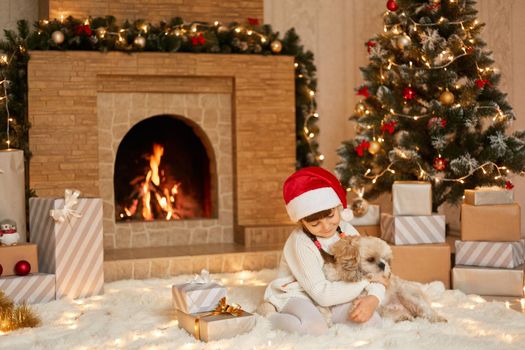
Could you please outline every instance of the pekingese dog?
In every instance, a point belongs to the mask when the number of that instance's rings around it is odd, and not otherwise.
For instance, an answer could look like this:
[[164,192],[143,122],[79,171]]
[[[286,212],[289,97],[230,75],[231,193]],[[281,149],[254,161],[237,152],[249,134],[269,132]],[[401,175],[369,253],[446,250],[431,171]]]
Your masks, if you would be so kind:
[[346,236],[331,246],[331,250],[335,260],[335,264],[325,264],[324,270],[327,277],[330,281],[341,280],[351,282],[356,282],[364,278],[374,281],[381,277],[389,278],[389,285],[386,289],[386,299],[383,304],[378,310],[381,316],[392,319],[397,322],[405,320],[412,320],[416,317],[424,318],[432,322],[446,322],[446,319],[439,315],[431,306],[424,293],[416,283],[404,280],[391,273],[390,264],[392,257],[392,251],[389,245],[384,241],[376,237]]

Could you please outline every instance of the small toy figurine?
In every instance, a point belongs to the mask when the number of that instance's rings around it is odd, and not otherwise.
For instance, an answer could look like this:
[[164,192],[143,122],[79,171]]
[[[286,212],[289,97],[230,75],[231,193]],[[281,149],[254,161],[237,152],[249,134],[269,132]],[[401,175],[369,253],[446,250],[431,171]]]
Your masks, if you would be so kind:
[[15,245],[19,242],[20,236],[17,230],[15,221],[8,219],[0,221],[0,244],[5,245]]

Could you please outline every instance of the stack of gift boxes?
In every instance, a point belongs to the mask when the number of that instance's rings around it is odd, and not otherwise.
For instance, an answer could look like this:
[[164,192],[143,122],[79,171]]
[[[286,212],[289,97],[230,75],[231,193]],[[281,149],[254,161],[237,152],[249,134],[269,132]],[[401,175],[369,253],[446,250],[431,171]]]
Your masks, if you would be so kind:
[[430,183],[419,181],[397,181],[392,185],[393,214],[381,213],[381,238],[392,244],[393,255],[392,268],[393,273],[404,279],[426,283],[437,280],[442,281],[448,289],[450,285],[450,278],[451,256],[449,245],[445,243],[446,228],[444,216],[432,212],[432,192]]
[[208,271],[203,270],[200,275],[195,276],[193,280],[187,283],[172,285],[173,305],[176,310],[179,327],[184,329],[194,336],[198,340],[206,341],[207,342],[225,338],[229,338],[250,331],[255,325],[255,316],[243,310],[237,305],[228,305],[226,302],[226,288],[217,282],[210,279]]
[[[0,277],[0,289],[15,302],[39,303],[64,298],[82,298],[103,293],[104,276],[103,269],[103,255],[102,200],[98,198],[78,198],[79,192],[67,190],[65,198],[31,198],[29,202],[30,238],[31,243],[19,243],[15,245],[0,247],[0,263],[3,267],[3,273]],[[27,261],[31,268],[30,274],[18,277],[14,272],[14,264],[21,260]]]
[[461,208],[461,239],[455,242],[455,266],[452,270],[453,287],[466,293],[490,296],[511,296],[520,297],[524,296],[525,241],[520,238],[520,206],[513,201],[513,191],[498,188],[482,188],[474,190],[466,190],[464,202]]

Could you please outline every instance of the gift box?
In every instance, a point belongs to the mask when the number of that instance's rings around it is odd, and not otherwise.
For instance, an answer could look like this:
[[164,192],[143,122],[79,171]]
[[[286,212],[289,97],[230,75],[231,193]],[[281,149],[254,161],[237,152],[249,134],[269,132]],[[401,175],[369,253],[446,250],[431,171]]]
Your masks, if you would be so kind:
[[233,337],[243,333],[249,332],[255,325],[256,319],[254,315],[250,313],[242,311],[240,315],[236,316],[231,314],[213,314],[207,313],[187,314],[177,309],[178,325],[199,340],[206,342]]
[[519,241],[521,235],[520,206],[514,202],[513,204],[476,206],[467,204],[462,204],[461,209],[461,240],[466,241]]
[[192,314],[206,312],[214,310],[220,300],[226,296],[227,289],[216,282],[200,283],[190,282],[172,286],[173,304],[175,309],[180,310],[187,314]]
[[392,187],[393,207],[393,212],[394,216],[413,215],[425,216],[426,215],[432,215],[432,203],[431,184],[427,182],[417,181],[395,181]]
[[469,265],[489,267],[513,268],[525,263],[524,248],[525,250],[525,240],[514,242],[489,242],[461,241],[459,240],[455,242],[455,261],[456,265]]
[[379,237],[381,236],[381,232],[380,225],[374,225],[372,226],[357,226],[356,228],[361,236],[368,236]]
[[513,191],[504,189],[499,187],[483,187],[473,190],[464,190],[464,203],[466,204],[479,206],[480,205],[487,205],[510,204],[514,202]]
[[0,290],[4,291],[7,297],[11,298],[16,303],[20,303],[25,302],[29,304],[39,303],[43,303],[55,300],[55,275],[51,274],[36,273],[25,276],[18,276],[0,277]]
[[1,274],[2,277],[15,275],[14,269],[16,263],[22,260],[29,262],[31,269],[31,273],[39,273],[39,268],[37,254],[37,247],[35,244],[25,243],[21,243],[16,245],[10,246],[0,246],[0,264],[2,267],[3,271]]
[[446,288],[450,288],[451,249],[447,243],[441,244],[405,245],[391,246],[393,253],[393,258],[391,264],[392,272],[403,279],[423,283],[428,283],[434,281],[439,281],[443,282]]
[[445,220],[445,216],[436,214],[429,216],[394,216],[385,213],[381,215],[381,238],[395,245],[412,244],[439,243],[445,242],[446,229]]
[[378,205],[370,204],[369,203],[367,212],[363,216],[359,217],[354,216],[354,218],[349,222],[354,226],[367,226],[378,225],[380,221],[380,206]]
[[26,231],[26,203],[24,154],[22,150],[12,149],[0,150],[0,169],[3,173],[0,173],[0,192],[1,196],[0,205],[0,220],[9,219],[16,221],[17,230],[19,237],[19,242],[27,242]]
[[30,208],[29,218],[30,222],[31,241],[37,244],[39,248],[39,263],[41,272],[52,273],[56,274],[56,296],[58,300],[64,297],[79,298],[102,294],[104,281],[103,264],[103,255],[102,200],[98,198],[78,198],[79,192],[67,191],[65,198],[60,199],[50,198],[30,198],[29,204]]
[[452,269],[452,280],[454,289],[458,289],[467,294],[489,295],[500,296],[509,296],[524,297],[524,284],[525,264],[512,269],[498,268],[478,267],[458,265]]

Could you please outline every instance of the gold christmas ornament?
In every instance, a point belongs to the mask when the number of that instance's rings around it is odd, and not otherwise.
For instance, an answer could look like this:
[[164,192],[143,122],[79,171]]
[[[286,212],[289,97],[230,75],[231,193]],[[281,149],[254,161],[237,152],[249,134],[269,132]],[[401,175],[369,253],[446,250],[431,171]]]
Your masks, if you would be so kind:
[[406,34],[399,36],[396,41],[397,47],[401,50],[408,48],[411,44],[412,42],[410,36],[409,36]]
[[134,40],[134,45],[141,49],[145,47],[146,45],[146,39],[142,36],[137,36]]
[[377,154],[380,151],[381,147],[380,143],[376,141],[371,141],[368,149],[369,153],[373,155]]
[[62,31],[58,30],[56,31],[54,31],[51,35],[51,37],[54,43],[58,45],[64,42],[65,38],[64,34]]
[[279,40],[275,40],[271,42],[270,46],[273,53],[280,53],[282,49],[282,44]]
[[354,215],[354,217],[361,217],[365,215],[367,213],[368,209],[368,203],[365,199],[361,197],[358,197],[353,200],[352,200],[350,204],[350,208],[352,211]]
[[439,99],[442,105],[449,106],[453,104],[455,99],[454,94],[447,90],[440,95]]
[[366,106],[362,102],[358,102],[355,108],[355,113],[359,116],[363,116],[365,114],[366,110]]
[[229,31],[229,28],[226,26],[222,25],[220,26],[219,26],[217,30],[219,34],[220,33],[224,33]]

